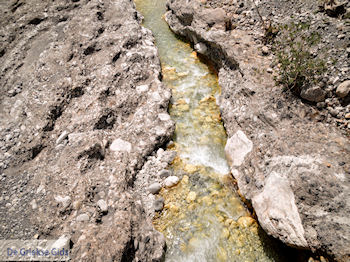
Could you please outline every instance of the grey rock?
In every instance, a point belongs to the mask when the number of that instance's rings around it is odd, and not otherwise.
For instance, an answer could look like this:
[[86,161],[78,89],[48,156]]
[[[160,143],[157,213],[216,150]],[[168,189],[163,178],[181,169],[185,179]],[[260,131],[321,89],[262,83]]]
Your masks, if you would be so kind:
[[148,188],[148,191],[153,194],[155,194],[159,193],[160,189],[161,191],[162,185],[159,183],[155,183],[151,184]]
[[325,100],[326,93],[325,92],[321,87],[317,86],[312,86],[314,87],[305,88],[301,90],[300,96],[305,99],[312,102],[321,102]]
[[350,80],[347,80],[343,82],[337,87],[336,92],[337,96],[341,98],[343,98],[347,96],[350,92]]
[[157,198],[154,202],[154,210],[157,212],[162,211],[162,210],[164,206],[164,198],[160,197],[161,198]]
[[171,176],[171,172],[169,170],[165,170],[165,169],[161,171],[160,171],[158,175],[159,175],[160,178],[164,179],[170,176]]

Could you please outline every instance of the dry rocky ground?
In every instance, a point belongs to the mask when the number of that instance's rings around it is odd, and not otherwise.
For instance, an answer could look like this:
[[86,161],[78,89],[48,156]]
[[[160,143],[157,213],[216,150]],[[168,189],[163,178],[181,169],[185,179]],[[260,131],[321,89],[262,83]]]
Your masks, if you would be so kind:
[[[323,10],[319,11],[317,1],[260,1],[255,5],[249,1],[218,1],[204,0],[200,1],[168,0],[166,20],[174,32],[188,39],[197,51],[213,60],[217,67],[222,93],[218,102],[229,139],[226,146],[226,152],[233,176],[237,179],[239,189],[242,195],[251,202],[261,225],[269,234],[292,246],[309,249],[325,254],[331,259],[338,261],[350,261],[350,178],[350,160],[349,123],[349,86],[345,81],[349,79],[348,51],[349,45],[349,31],[348,4],[343,4],[344,11],[333,17]],[[309,102],[286,92],[274,82],[273,74],[278,74],[278,68],[273,53],[269,47],[264,45],[265,33],[263,25],[269,23],[275,24],[301,20],[311,16],[311,29],[318,29],[323,38],[319,44],[328,47],[329,59],[338,58],[336,62],[323,77],[323,85],[318,87],[324,95],[325,101],[313,101],[318,92],[308,96]],[[319,53],[320,46],[316,46],[315,55]]]

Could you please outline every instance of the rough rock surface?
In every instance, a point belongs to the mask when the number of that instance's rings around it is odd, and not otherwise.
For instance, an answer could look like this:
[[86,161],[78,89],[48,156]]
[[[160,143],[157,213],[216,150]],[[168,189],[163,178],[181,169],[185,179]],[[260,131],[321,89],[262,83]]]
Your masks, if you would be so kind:
[[[196,46],[200,43],[201,49],[215,64],[218,70],[222,93],[218,101],[229,139],[226,147],[227,157],[230,162],[232,173],[237,180],[241,194],[251,201],[260,223],[267,232],[289,245],[326,253],[338,261],[350,261],[350,140],[336,126],[318,120],[320,113],[317,108],[302,102],[299,98],[283,93],[281,87],[276,86],[271,71],[272,55],[262,51],[262,32],[255,21],[250,21],[253,8],[249,12],[237,11],[246,5],[244,0],[239,3],[232,1],[198,1],[170,0],[167,5],[169,10],[166,15],[166,20],[174,32],[188,39]],[[211,18],[207,20],[204,14],[209,13],[208,9],[223,8],[232,22],[222,19],[218,20],[219,25],[215,26]],[[242,26],[236,27],[231,23],[235,20],[241,21]]]
[[147,158],[168,141],[174,130],[174,123],[166,113],[171,93],[160,81],[161,69],[151,32],[140,26],[140,17],[131,1],[126,0],[24,1],[11,1],[0,1],[0,135],[0,172],[1,176],[0,217],[0,234],[2,238],[15,239],[39,238],[44,239],[58,239],[61,235],[69,236],[72,248],[71,257],[83,261],[160,261],[163,255],[165,243],[162,235],[154,230],[148,215],[148,207],[142,201],[141,192],[147,192],[148,182],[134,183],[140,179],[139,174]]

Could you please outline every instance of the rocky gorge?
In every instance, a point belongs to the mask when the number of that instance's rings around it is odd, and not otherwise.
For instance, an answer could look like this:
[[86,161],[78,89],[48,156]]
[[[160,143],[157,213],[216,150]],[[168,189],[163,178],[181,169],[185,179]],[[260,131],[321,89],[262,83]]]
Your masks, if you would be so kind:
[[[163,81],[162,68],[152,32],[141,25],[142,17],[131,0],[113,0],[1,1],[0,44],[1,121],[0,160],[1,183],[0,228],[1,239],[64,239],[71,247],[72,261],[163,261],[166,248],[164,236],[153,228],[152,221],[154,214],[162,210],[165,200],[154,196],[164,187],[171,187],[181,180],[168,167],[176,158],[176,153],[170,149],[176,125],[167,111],[173,95]],[[314,15],[329,19],[329,28],[341,28],[342,33],[330,32],[333,56],[340,57],[339,61],[329,72],[322,90],[323,101],[306,101],[285,92],[275,83],[273,76],[278,70],[278,66],[274,67],[273,52],[262,41],[264,35],[256,8],[267,18],[272,12],[276,21],[290,14],[291,9],[277,1],[260,1],[257,6],[248,1],[203,1],[168,0],[165,19],[174,33],[190,41],[195,51],[210,59],[218,72],[221,93],[217,100],[228,138],[225,150],[231,173],[237,182],[239,194],[254,211],[261,227],[270,235],[290,246],[309,250],[335,261],[348,261],[350,257],[350,198],[349,177],[350,171],[349,112],[349,76],[348,55],[341,52],[349,40],[346,4],[341,16],[329,17],[329,12],[313,14],[309,7],[296,0],[294,16]]]

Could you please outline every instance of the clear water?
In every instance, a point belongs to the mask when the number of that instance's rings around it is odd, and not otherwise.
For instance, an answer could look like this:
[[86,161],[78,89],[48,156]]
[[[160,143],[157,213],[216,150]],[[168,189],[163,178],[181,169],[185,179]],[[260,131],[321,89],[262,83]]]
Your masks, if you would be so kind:
[[206,64],[201,62],[189,44],[178,39],[169,29],[162,16],[165,12],[165,0],[136,0],[136,7],[144,17],[144,26],[152,30],[155,37],[162,65],[163,82],[172,89],[172,99],[169,113],[176,122],[176,129],[174,137],[174,145],[168,150],[176,150],[178,154],[172,165],[172,169],[183,177],[181,181],[177,186],[170,189],[162,189],[161,194],[165,200],[164,210],[154,218],[154,226],[166,236],[167,244],[166,261],[196,261],[200,262],[209,261],[281,261],[279,253],[257,224],[243,204],[233,186],[233,182],[229,174],[229,168],[224,155],[224,147],[227,139],[215,97],[219,94],[220,90],[215,72]]

